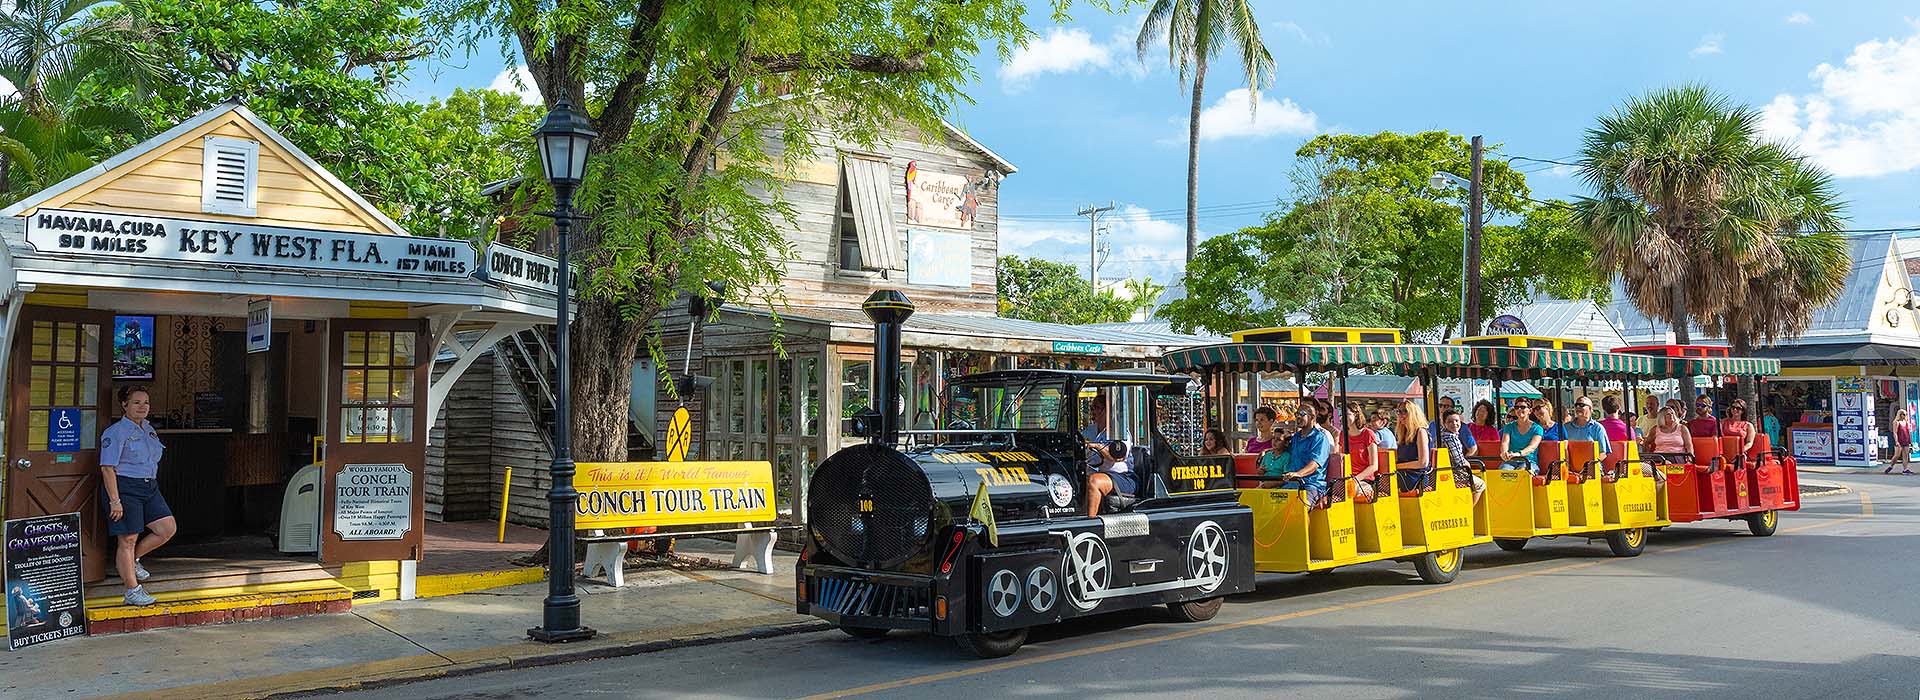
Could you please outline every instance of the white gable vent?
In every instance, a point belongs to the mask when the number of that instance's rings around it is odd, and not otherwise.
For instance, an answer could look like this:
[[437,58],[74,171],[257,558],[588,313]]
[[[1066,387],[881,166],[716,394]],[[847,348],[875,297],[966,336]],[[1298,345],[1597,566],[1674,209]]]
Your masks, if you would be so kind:
[[207,136],[204,143],[202,212],[246,216],[256,216],[256,191],[259,145],[257,141],[217,136]]

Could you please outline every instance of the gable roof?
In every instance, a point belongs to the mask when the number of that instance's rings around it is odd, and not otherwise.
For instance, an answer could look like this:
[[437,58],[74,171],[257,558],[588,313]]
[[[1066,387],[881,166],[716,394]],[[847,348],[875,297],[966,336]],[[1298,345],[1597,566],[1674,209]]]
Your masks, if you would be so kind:
[[70,193],[111,182],[164,154],[164,148],[193,133],[210,131],[229,114],[265,139],[276,154],[289,160],[316,184],[345,199],[360,217],[368,220],[369,227],[381,233],[408,235],[406,230],[289,141],[279,132],[238,102],[230,101],[209,109],[143,142],[62,181],[33,194],[1,210],[0,216],[12,217],[22,215]]

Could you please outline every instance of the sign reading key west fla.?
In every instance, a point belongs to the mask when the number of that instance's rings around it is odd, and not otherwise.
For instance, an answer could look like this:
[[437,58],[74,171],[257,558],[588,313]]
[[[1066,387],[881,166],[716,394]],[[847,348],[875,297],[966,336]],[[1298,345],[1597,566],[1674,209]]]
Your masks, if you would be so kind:
[[576,515],[576,529],[608,529],[629,527],[726,523],[767,522],[775,520],[772,465],[768,462],[727,461],[719,462],[673,462],[579,463],[575,485],[580,494]]

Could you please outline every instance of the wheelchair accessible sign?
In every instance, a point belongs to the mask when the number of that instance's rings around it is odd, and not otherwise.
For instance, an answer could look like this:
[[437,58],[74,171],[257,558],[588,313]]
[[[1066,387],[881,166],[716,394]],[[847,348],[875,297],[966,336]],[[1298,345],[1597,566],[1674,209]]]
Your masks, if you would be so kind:
[[49,425],[48,452],[74,452],[79,450],[81,445],[81,408],[60,408],[51,410]]

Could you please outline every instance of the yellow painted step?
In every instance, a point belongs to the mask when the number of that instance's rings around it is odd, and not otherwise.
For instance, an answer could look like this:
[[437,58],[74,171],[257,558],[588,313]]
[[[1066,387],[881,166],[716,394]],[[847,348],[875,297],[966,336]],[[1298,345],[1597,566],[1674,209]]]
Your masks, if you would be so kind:
[[465,573],[419,576],[415,583],[416,597],[423,598],[452,595],[481,590],[544,581],[545,573],[543,567],[527,567],[518,569]]
[[156,595],[157,603],[146,606],[128,606],[119,598],[95,598],[87,600],[87,616],[90,621],[98,621],[281,605],[352,600],[353,590],[330,581],[304,582],[303,587],[280,591],[235,592],[216,589],[171,592]]

